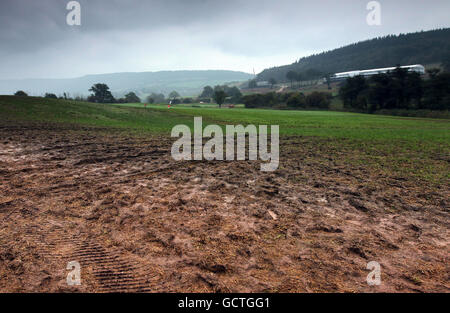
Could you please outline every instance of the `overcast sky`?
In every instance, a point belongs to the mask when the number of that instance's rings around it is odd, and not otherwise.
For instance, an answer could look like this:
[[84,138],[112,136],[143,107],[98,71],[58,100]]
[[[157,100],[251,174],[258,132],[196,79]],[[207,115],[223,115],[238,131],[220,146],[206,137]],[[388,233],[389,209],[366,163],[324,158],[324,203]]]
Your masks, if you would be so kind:
[[0,0],[0,79],[21,78],[66,78],[99,73],[193,69],[223,69],[253,72],[253,67],[257,73],[267,67],[289,64],[301,57],[378,36],[449,27],[450,0],[379,0],[381,7],[381,26],[369,26],[366,21],[368,0],[211,0],[79,0],[81,7],[81,26],[69,26],[66,22],[68,0]]

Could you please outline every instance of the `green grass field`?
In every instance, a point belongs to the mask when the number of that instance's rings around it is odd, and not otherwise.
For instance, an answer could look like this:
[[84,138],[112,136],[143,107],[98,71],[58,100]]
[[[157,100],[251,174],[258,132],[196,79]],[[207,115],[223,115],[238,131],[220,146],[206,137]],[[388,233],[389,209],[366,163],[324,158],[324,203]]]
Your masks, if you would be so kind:
[[169,108],[165,105],[151,105],[146,108],[141,104],[111,105],[27,97],[0,96],[0,121],[37,121],[75,124],[87,126],[120,128],[129,133],[144,135],[169,135],[173,125],[184,124],[193,127],[193,118],[200,115],[203,119],[203,126],[210,124],[226,125],[231,124],[279,125],[281,137],[291,136],[316,137],[318,143],[326,140],[328,148],[350,151],[354,151],[348,162],[365,165],[370,164],[377,168],[384,167],[432,181],[441,181],[449,178],[448,158],[450,154],[450,121],[442,119],[409,118],[326,111],[286,111],[238,108],[231,109],[225,108],[219,109],[206,104],[202,107],[178,106]]
[[231,124],[280,125],[280,135],[318,136],[332,138],[343,138],[369,140],[397,140],[435,144],[443,143],[448,144],[450,140],[450,121],[442,119],[409,118],[341,112],[323,111],[294,111],[236,108],[232,109],[226,108],[220,109],[206,104],[202,107],[195,107],[183,105],[168,107],[164,105],[150,105],[145,108],[143,104],[99,104],[28,97],[0,96],[0,113],[3,118],[80,124],[81,125],[120,127],[143,132],[168,133],[175,124],[186,124],[192,126],[194,116],[202,116],[205,123],[215,123],[220,125]]
[[[280,125],[280,135],[320,136],[334,138],[348,138],[370,140],[389,140],[396,139],[412,141],[450,142],[450,121],[446,120],[415,118],[407,118],[342,112],[322,111],[296,111],[236,108],[232,109],[205,106],[201,108],[182,106],[177,106],[169,108],[165,105],[152,105],[143,110],[149,113],[156,112],[164,112],[169,116],[186,118],[186,124],[190,124],[195,116],[202,116],[204,120],[210,123],[225,124]],[[126,104],[127,108],[143,108],[143,104]]]

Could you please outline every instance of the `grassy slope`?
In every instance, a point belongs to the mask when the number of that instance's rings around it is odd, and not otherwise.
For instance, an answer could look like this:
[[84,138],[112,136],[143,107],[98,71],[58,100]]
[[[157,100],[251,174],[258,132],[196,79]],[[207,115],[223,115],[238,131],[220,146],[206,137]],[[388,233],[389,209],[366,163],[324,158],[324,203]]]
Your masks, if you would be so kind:
[[253,109],[222,109],[206,107],[198,108],[182,106],[169,108],[165,105],[153,105],[144,109],[142,104],[113,105],[84,103],[69,101],[24,97],[0,96],[0,120],[29,120],[80,124],[89,126],[116,127],[143,134],[169,134],[172,127],[178,124],[185,124],[192,127],[194,116],[202,116],[204,124],[232,124],[279,125],[281,136],[290,135],[321,137],[314,141],[318,145],[325,142],[328,149],[352,151],[348,154],[348,159],[342,161],[388,169],[430,181],[441,182],[449,178],[449,168],[447,159],[450,154],[450,122],[446,120],[395,117],[338,112],[304,111],[281,111]]
[[126,128],[134,131],[154,133],[165,133],[169,132],[172,126],[178,124],[187,122],[185,118],[168,114],[159,110],[144,110],[139,108],[114,106],[106,104],[94,104],[90,103],[29,97],[0,96],[0,119],[41,121],[63,123],[71,123],[89,126]]
[[[448,143],[450,139],[450,121],[446,120],[415,118],[408,118],[340,112],[324,111],[289,111],[239,108],[231,109],[222,109],[207,107],[202,108],[179,106],[168,109],[165,105],[152,105],[147,110],[163,111],[173,116],[178,115],[185,116],[189,122],[196,116],[202,116],[205,120],[215,122],[219,124],[231,124],[280,125],[280,134],[286,135],[323,136],[333,138],[345,138],[379,140],[391,140],[396,139],[412,141],[427,141]],[[127,107],[143,108],[143,104],[127,104]]]
[[0,112],[4,118],[70,123],[85,125],[100,126],[123,127],[151,132],[168,133],[173,126],[181,123],[191,125],[195,116],[202,116],[204,120],[210,123],[225,124],[231,124],[280,125],[280,134],[286,135],[321,136],[329,137],[378,140],[391,140],[396,139],[414,141],[428,141],[436,143],[448,143],[450,139],[450,122],[446,120],[396,117],[342,112],[320,111],[286,111],[238,108],[232,109],[223,108],[178,106],[168,109],[166,105],[151,105],[146,108],[140,103],[121,105],[97,104],[81,102],[25,97],[0,96]]
[[414,118],[407,118],[342,112],[320,111],[287,111],[237,108],[233,109],[222,108],[177,106],[168,109],[166,105],[150,105],[145,110],[142,104],[111,105],[26,97],[0,96],[0,112],[5,118],[14,119],[53,121],[67,123],[75,123],[84,125],[121,127],[145,131],[161,133],[168,133],[175,124],[185,124],[192,125],[194,116],[202,116],[207,123],[230,124],[280,125],[280,134],[285,135],[321,136],[333,138],[345,138],[369,140],[402,140],[415,142],[448,143],[450,139],[450,122],[446,120]]

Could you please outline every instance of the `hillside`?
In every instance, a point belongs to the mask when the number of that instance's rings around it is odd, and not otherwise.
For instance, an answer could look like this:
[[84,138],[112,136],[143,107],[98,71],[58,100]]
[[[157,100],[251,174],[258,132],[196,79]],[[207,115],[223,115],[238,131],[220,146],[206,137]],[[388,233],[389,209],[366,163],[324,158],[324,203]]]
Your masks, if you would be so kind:
[[408,34],[392,35],[360,42],[340,48],[303,58],[293,64],[267,69],[258,74],[257,79],[263,81],[274,78],[278,81],[286,81],[286,76],[287,72],[292,70],[297,72],[301,72],[305,77],[307,72],[312,70],[324,73],[332,73],[362,69],[385,67],[394,66],[398,64],[430,64],[443,62],[450,54],[450,28]]
[[79,95],[85,95],[89,94],[88,90],[94,83],[106,83],[110,88],[113,94],[117,96],[121,96],[129,91],[133,91],[142,96],[154,92],[167,94],[175,90],[183,96],[197,95],[205,85],[213,85],[239,81],[245,81],[253,76],[243,72],[220,70],[206,70],[204,71],[163,71],[157,72],[115,73],[109,74],[89,75],[77,78],[65,79],[36,79],[14,80],[0,80],[0,94],[11,94],[18,90],[23,90],[32,95],[42,95],[47,92],[58,94],[67,92],[74,96]]

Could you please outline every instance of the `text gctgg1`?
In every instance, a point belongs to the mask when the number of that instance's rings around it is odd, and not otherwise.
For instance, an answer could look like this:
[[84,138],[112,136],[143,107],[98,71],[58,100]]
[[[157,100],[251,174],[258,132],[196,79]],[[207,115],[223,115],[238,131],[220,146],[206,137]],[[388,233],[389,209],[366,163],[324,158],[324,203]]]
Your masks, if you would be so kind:
[[222,306],[226,308],[269,308],[270,302],[269,303],[269,298],[224,298],[222,302]]

